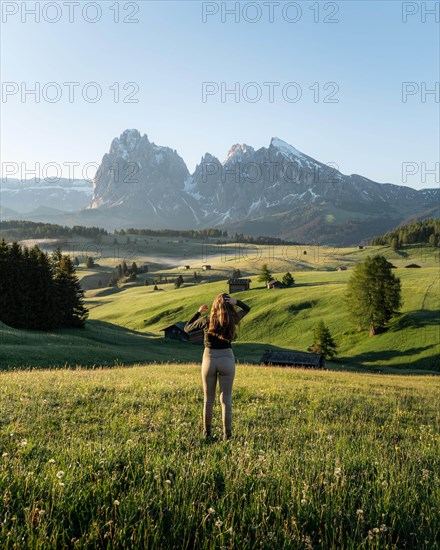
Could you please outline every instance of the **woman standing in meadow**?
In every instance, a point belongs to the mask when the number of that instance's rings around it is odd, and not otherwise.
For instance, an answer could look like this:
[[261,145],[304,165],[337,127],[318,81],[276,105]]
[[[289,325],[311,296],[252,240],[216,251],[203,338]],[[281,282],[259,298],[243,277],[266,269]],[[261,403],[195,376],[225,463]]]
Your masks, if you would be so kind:
[[[203,415],[204,433],[207,438],[211,437],[212,414],[216,392],[217,376],[219,381],[220,391],[220,400],[222,408],[223,440],[231,438],[232,412],[232,388],[235,375],[235,359],[230,342],[236,338],[236,326],[245,315],[250,311],[250,307],[243,302],[235,299],[226,294],[219,294],[213,302],[210,316],[201,317],[202,313],[208,310],[207,304],[201,305],[193,317],[186,323],[184,330],[188,332],[198,329],[204,329],[204,350],[201,369],[204,394],[204,404]],[[236,311],[234,305],[240,306],[241,311]]]

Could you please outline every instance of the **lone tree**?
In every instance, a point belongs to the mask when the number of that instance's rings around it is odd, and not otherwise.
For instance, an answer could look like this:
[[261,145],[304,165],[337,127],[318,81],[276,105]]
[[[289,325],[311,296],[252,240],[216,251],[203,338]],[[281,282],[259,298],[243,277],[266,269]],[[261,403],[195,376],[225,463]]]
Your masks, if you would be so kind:
[[337,353],[336,349],[337,347],[331,335],[329,330],[323,321],[321,319],[314,330],[314,341],[313,345],[308,348],[308,351],[313,353],[322,354],[327,359],[332,359]]
[[288,272],[283,276],[282,281],[287,287],[293,286],[293,285],[295,282],[290,272]]
[[372,258],[368,255],[365,261],[357,264],[348,282],[345,300],[349,315],[360,330],[369,328],[370,336],[374,335],[378,329],[383,327],[399,309],[402,304],[400,279],[393,274],[390,266],[385,257],[378,254]]
[[269,269],[268,268],[267,264],[263,264],[260,270],[257,280],[266,283],[272,279],[272,275]]

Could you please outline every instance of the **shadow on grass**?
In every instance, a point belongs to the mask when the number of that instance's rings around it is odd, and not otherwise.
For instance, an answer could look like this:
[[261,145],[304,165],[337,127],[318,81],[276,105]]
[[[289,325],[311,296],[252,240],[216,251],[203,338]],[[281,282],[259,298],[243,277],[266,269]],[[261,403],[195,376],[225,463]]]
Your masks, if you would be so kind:
[[[348,364],[353,367],[358,367],[361,372],[367,369],[379,372],[386,372],[390,370],[404,374],[407,371],[432,371],[431,374],[440,373],[440,357],[438,353],[428,357],[421,357],[411,360],[410,358],[423,352],[437,347],[436,343],[421,347],[414,347],[403,351],[399,350],[373,351],[366,352],[359,354],[354,357],[339,357],[339,362]],[[380,365],[381,362],[388,362],[397,358],[401,364],[384,365]]]
[[435,310],[419,309],[399,316],[389,327],[388,332],[397,332],[406,328],[422,328],[431,325],[434,329],[436,325],[440,325],[440,310]]

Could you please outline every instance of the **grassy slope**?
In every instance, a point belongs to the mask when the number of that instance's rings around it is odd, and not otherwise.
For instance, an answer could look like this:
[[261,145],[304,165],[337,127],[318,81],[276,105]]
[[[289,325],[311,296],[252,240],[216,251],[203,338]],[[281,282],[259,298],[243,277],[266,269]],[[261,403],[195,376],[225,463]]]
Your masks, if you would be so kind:
[[[217,441],[208,446],[201,438],[202,391],[198,364],[172,365],[120,369],[0,373],[0,397],[3,413],[0,419],[0,492],[3,496],[0,529],[1,548],[223,548],[324,548],[328,549],[411,548],[438,549],[440,496],[439,381],[437,377],[409,377],[296,370],[238,365],[234,389],[234,439],[227,443]],[[214,411],[214,434],[220,435],[220,410],[217,402]]]
[[[340,361],[334,368],[361,368],[390,371],[405,368],[407,372],[440,369],[436,359],[440,352],[439,315],[438,254],[428,247],[409,247],[405,252],[395,252],[386,247],[369,247],[364,250],[309,247],[249,247],[247,257],[237,253],[232,244],[223,256],[215,256],[215,245],[210,244],[208,260],[215,269],[202,275],[211,277],[220,276],[221,280],[196,286],[186,285],[177,291],[172,284],[162,286],[164,292],[153,292],[151,286],[127,285],[121,289],[87,290],[90,319],[84,331],[58,331],[49,334],[13,330],[0,325],[0,363],[1,367],[42,366],[73,364],[92,365],[149,361],[180,361],[199,360],[202,352],[200,347],[178,342],[163,341],[161,328],[178,320],[188,320],[202,303],[211,304],[216,294],[227,290],[226,279],[234,268],[239,267],[244,275],[257,272],[264,260],[279,278],[289,269],[294,275],[297,283],[294,288],[268,291],[252,276],[251,290],[235,296],[250,303],[252,310],[243,322],[234,348],[237,361],[258,362],[263,351],[271,347],[304,350],[312,343],[314,326],[318,320],[324,319],[339,344]],[[345,284],[350,275],[350,268],[358,261],[375,252],[381,252],[398,266],[396,273],[402,279],[404,303],[401,316],[393,322],[389,331],[371,338],[364,334],[353,333],[342,304]],[[142,255],[147,250],[156,260],[160,250],[168,258],[174,254],[178,264],[178,246],[190,264],[200,270],[202,260],[196,257],[202,246],[200,242],[178,244],[162,239],[151,239],[143,249],[141,239],[137,247],[138,256],[130,259],[140,262],[148,258]],[[155,271],[148,274],[150,278],[159,274],[193,276],[176,268],[160,266],[157,262]],[[98,263],[105,269],[114,263],[114,251],[109,243]],[[342,264],[349,267],[347,272],[322,271]],[[409,262],[418,262],[423,269],[401,269]],[[91,277],[93,270],[79,269],[79,276]]]

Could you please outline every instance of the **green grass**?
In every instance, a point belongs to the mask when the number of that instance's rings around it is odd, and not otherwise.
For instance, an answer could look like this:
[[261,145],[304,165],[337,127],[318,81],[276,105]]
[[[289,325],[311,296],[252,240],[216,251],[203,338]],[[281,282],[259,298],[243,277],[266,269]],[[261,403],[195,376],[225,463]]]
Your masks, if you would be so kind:
[[[201,438],[202,393],[199,364],[169,364],[93,370],[67,370],[0,373],[0,397],[2,408],[0,419],[0,548],[211,548],[392,549],[413,548],[430,550],[438,548],[440,529],[440,455],[439,414],[440,381],[436,377],[398,376],[311,371],[238,365],[233,395],[233,440],[208,444]],[[220,435],[219,403],[214,408],[214,433]]]
[[[234,353],[239,362],[258,363],[265,349],[288,349],[306,351],[313,341],[313,330],[318,321],[324,319],[338,345],[338,362],[328,363],[331,369],[416,373],[440,372],[440,300],[438,250],[429,247],[411,246],[396,252],[387,247],[378,247],[333,249],[322,247],[249,247],[247,257],[243,245],[229,245],[229,253],[222,255],[213,252],[218,248],[213,242],[209,244],[211,254],[207,260],[213,267],[212,271],[200,272],[202,241],[176,243],[163,239],[138,239],[136,256],[131,255],[129,259],[140,264],[145,261],[153,266],[147,276],[152,279],[161,274],[171,277],[181,273],[187,281],[181,289],[175,289],[173,283],[160,285],[163,291],[154,293],[152,286],[143,286],[144,275],[139,276],[139,284],[129,283],[115,289],[92,289],[86,291],[86,304],[90,309],[90,317],[85,330],[68,330],[45,333],[15,330],[0,324],[0,369],[31,367],[85,366],[131,364],[138,362],[200,361],[202,347],[164,339],[162,329],[175,322],[188,320],[203,302],[210,305],[217,294],[228,290],[226,279],[238,266],[244,275],[251,279],[251,290],[234,295],[249,303],[252,309],[240,326],[238,339],[234,344]],[[387,331],[370,338],[366,332],[357,333],[349,322],[343,300],[346,284],[356,263],[375,251],[383,254],[398,267],[394,272],[402,279],[403,303],[401,314],[392,321]],[[77,274],[90,284],[123,258],[124,246],[116,252],[110,243],[104,243],[97,270],[80,267]],[[289,269],[297,281],[293,288],[268,290],[258,281],[256,274],[264,261],[279,279]],[[167,258],[175,256],[176,264],[189,262],[192,267],[189,272],[160,263],[160,254]],[[205,279],[200,285],[189,283],[193,273],[193,265]],[[422,269],[404,269],[405,264],[418,262]],[[337,265],[347,265],[348,271],[333,271]]]

